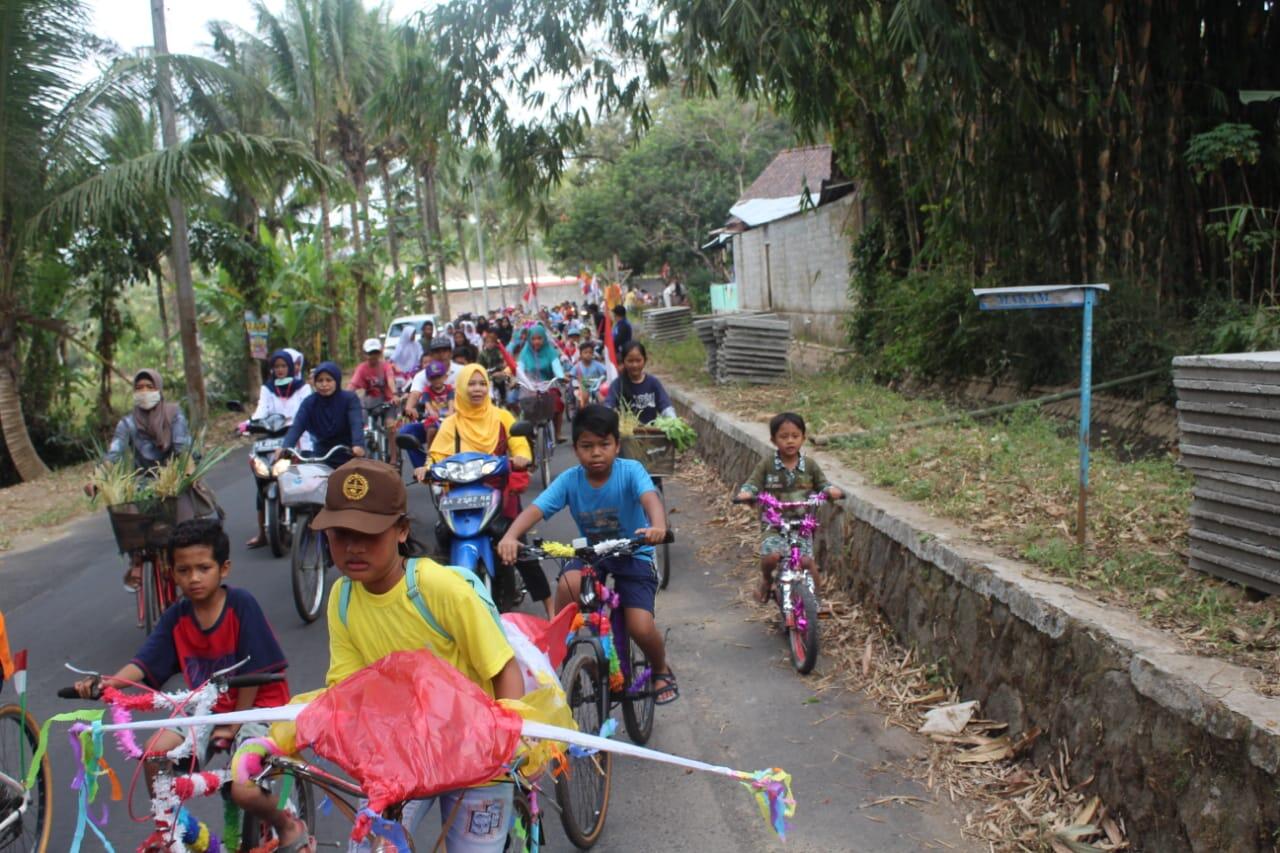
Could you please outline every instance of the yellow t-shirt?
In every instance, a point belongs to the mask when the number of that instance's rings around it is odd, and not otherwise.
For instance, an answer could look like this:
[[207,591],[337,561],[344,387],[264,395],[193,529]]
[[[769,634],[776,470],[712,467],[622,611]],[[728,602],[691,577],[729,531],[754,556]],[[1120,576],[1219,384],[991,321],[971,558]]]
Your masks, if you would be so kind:
[[419,591],[438,624],[453,637],[449,639],[432,629],[409,597],[405,577],[389,592],[374,596],[358,583],[352,583],[345,626],[339,616],[340,580],[331,588],[328,606],[330,664],[325,683],[330,686],[393,652],[426,648],[451,665],[493,697],[492,680],[515,655],[487,606],[466,582],[450,570],[428,559],[419,558],[416,563]]

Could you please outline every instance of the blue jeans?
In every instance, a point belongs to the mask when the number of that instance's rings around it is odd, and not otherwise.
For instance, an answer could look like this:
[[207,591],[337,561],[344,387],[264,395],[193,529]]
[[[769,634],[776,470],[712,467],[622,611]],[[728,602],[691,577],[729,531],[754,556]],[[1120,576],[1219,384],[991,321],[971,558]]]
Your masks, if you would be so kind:
[[[404,807],[401,823],[410,837],[414,837],[423,821],[438,801],[442,828],[448,822],[445,849],[450,853],[503,853],[513,814],[514,783],[504,782],[489,786],[448,792],[430,799],[412,801]],[[366,838],[364,842],[348,845],[349,853],[364,853],[372,849],[371,838]],[[419,849],[433,849],[424,844]]]
[[[427,444],[426,435],[426,426],[421,422],[411,422],[404,425],[398,430],[398,434],[414,436],[425,448]],[[414,468],[422,467],[426,461],[426,452],[414,450],[405,450]]]

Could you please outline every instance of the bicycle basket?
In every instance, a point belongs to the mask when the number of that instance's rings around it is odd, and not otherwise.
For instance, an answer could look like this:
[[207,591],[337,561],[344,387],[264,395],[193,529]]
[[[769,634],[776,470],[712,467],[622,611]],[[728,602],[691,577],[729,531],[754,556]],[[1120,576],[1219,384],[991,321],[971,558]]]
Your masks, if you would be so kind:
[[145,503],[127,503],[108,506],[108,514],[120,554],[147,548],[161,548],[167,544],[169,534],[176,523],[176,500],[171,498]]
[[520,396],[519,403],[523,420],[534,423],[539,423],[552,420],[555,410],[555,397],[550,394]]
[[674,443],[662,432],[638,433],[623,437],[619,454],[624,458],[632,459],[641,463],[651,476],[673,477],[675,472],[676,452]]
[[316,463],[303,463],[292,466],[283,474],[277,480],[281,503],[286,506],[313,505],[324,505],[328,478],[332,471],[327,465]]

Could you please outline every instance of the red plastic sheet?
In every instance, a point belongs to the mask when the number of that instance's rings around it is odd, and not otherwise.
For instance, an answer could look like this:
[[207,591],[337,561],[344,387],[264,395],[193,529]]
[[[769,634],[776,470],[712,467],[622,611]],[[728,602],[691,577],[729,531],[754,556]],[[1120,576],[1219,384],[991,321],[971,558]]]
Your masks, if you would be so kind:
[[502,775],[518,744],[522,722],[521,716],[500,706],[454,668],[425,649],[393,653],[328,689],[301,712],[297,720],[298,744],[334,762],[362,786],[375,813],[401,801],[430,797],[444,792],[481,785]]
[[502,618],[515,626],[538,648],[549,657],[553,668],[559,669],[566,655],[567,650],[565,641],[578,610],[577,605],[571,603],[561,610],[550,622],[539,617],[524,613],[514,612],[503,614]]

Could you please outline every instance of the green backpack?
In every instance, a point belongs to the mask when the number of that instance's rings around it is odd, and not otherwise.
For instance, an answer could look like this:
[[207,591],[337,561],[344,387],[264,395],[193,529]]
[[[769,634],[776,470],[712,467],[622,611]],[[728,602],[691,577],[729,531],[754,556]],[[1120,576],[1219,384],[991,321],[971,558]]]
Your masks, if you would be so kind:
[[[408,560],[406,567],[406,578],[409,598],[428,625],[437,633],[452,642],[454,639],[439,623],[423,598],[419,584],[417,558]],[[451,571],[464,580],[484,603],[498,627],[502,631],[503,624],[498,610],[489,591],[475,572],[456,566],[441,564],[436,564],[440,569]],[[340,581],[339,596],[339,618],[344,627],[347,625],[348,612],[350,604],[352,585],[350,579],[344,576]]]

